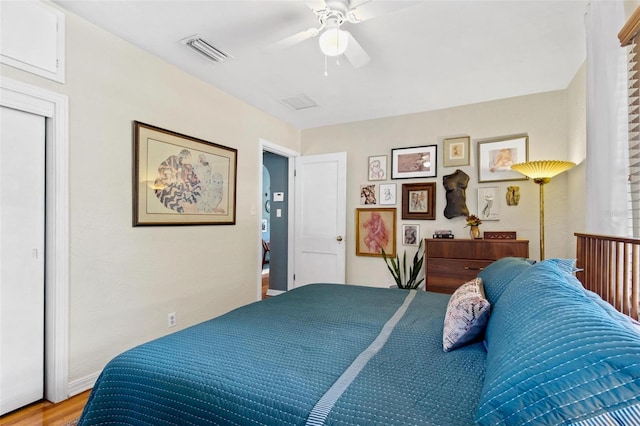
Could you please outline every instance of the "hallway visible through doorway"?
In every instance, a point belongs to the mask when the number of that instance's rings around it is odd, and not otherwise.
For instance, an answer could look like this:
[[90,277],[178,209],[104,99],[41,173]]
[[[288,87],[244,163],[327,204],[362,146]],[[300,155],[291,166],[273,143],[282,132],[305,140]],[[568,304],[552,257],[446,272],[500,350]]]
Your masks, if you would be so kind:
[[[263,151],[262,213],[261,218],[261,232],[263,243],[261,250],[264,260],[263,269],[268,269],[266,277],[267,289],[275,293],[284,292],[288,290],[289,226],[289,213],[288,204],[290,195],[289,182],[289,158],[271,152]],[[265,275],[263,270],[263,289],[265,282]]]

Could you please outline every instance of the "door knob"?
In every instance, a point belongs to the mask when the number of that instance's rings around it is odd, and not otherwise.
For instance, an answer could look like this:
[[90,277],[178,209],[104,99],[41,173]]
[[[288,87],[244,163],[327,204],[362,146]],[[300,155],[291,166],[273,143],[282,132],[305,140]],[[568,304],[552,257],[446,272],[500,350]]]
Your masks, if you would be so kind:
[[340,236],[339,236],[336,238],[338,242],[340,242],[344,239]]

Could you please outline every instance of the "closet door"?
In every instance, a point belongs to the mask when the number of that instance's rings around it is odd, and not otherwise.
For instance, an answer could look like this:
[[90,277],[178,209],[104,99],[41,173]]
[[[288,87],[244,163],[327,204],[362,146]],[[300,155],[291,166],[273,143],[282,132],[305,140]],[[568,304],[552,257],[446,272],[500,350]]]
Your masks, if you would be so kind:
[[35,401],[42,399],[44,382],[44,231],[45,205],[44,182],[45,154],[45,117],[0,107],[0,317],[0,415]]

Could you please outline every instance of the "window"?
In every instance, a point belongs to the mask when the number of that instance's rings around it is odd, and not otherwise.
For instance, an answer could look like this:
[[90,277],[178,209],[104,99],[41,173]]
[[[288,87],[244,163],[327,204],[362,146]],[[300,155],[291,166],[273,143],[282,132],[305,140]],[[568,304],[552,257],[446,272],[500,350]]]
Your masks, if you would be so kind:
[[629,185],[629,206],[628,210],[632,235],[636,238],[640,237],[640,92],[640,38],[638,34],[640,30],[640,8],[638,8],[627,22],[618,35],[622,46],[628,49],[628,127]]

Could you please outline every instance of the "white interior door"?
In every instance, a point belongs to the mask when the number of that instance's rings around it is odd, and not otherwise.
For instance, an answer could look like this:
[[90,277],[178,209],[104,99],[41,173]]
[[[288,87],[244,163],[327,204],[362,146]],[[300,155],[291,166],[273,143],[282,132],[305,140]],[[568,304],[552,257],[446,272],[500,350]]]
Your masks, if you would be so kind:
[[44,386],[44,269],[45,193],[44,188],[45,146],[45,118],[40,116],[0,106],[0,321],[0,415],[43,398]]
[[312,283],[345,283],[346,210],[346,152],[328,154],[296,157],[295,197],[295,287]]

